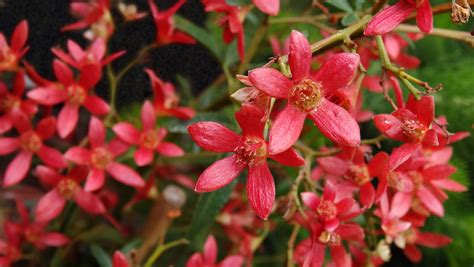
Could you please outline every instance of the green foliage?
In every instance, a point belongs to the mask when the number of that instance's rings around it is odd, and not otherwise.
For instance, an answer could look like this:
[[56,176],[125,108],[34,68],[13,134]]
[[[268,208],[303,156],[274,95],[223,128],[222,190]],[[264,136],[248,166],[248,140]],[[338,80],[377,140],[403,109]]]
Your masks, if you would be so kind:
[[111,259],[107,253],[103,248],[96,244],[92,244],[90,247],[92,254],[99,264],[100,267],[112,267],[112,263]]

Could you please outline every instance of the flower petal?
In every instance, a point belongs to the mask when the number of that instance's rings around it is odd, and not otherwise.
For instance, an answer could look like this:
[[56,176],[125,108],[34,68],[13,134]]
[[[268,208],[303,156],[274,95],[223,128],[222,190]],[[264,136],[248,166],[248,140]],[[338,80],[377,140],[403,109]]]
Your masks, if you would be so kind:
[[261,219],[266,219],[272,210],[275,199],[275,187],[272,175],[269,168],[267,162],[254,166],[250,166],[249,169],[247,184],[247,196],[249,203],[252,208]]
[[370,208],[372,205],[375,199],[375,190],[371,183],[370,182],[366,182],[360,189],[360,196],[359,194],[361,204]]
[[304,79],[309,75],[310,71],[312,56],[311,48],[309,43],[305,36],[301,32],[294,30],[290,33],[289,42],[289,47],[288,62],[290,66],[293,81],[298,81]]
[[112,128],[114,132],[120,139],[129,144],[139,144],[141,135],[140,131],[139,131],[131,124],[127,122],[122,122],[115,124]]
[[389,218],[400,218],[404,216],[409,210],[411,206],[412,200],[412,198],[411,193],[408,193],[396,192],[392,199],[391,208],[388,215]]
[[[429,127],[431,124],[434,118],[435,111],[435,105],[433,96],[423,96],[418,102],[417,100],[416,107],[417,111],[416,112],[418,121],[427,127]],[[425,2],[429,2],[430,1],[425,0]]]
[[284,165],[289,166],[295,167],[304,165],[305,161],[293,148],[289,148],[283,152],[273,155],[268,156],[274,160]]
[[67,86],[73,83],[74,79],[73,73],[72,72],[70,68],[65,64],[59,60],[55,59],[53,63],[53,67],[55,75],[59,82],[65,86]]
[[321,105],[315,110],[309,113],[310,117],[323,134],[329,139],[341,145],[348,146],[358,146],[360,143],[360,130],[358,125],[354,118],[343,108],[323,98]]
[[188,131],[191,137],[196,144],[201,147],[209,151],[216,152],[232,152],[238,145],[240,141],[241,136],[237,134],[220,124],[215,122],[199,122],[188,126]]
[[105,207],[99,198],[93,194],[82,189],[80,189],[75,192],[74,198],[75,202],[85,211],[91,214],[102,214],[106,211]]
[[249,78],[254,87],[268,95],[277,98],[288,98],[289,90],[292,86],[292,82],[285,76],[281,73],[275,69],[271,68],[258,68],[250,71],[249,74]]
[[85,190],[89,192],[95,191],[101,188],[103,185],[105,181],[105,175],[104,170],[96,169],[97,168],[92,168],[89,173],[86,180],[85,186]]
[[83,104],[84,107],[93,114],[97,116],[105,115],[110,111],[110,107],[106,101],[105,101],[101,98],[97,96],[92,95],[88,95]]
[[150,164],[152,161],[154,156],[154,152],[153,150],[142,147],[140,147],[135,151],[134,156],[135,161],[138,166],[144,166]]
[[55,117],[51,116],[42,119],[37,125],[35,132],[39,135],[42,140],[45,140],[50,138],[55,134],[56,130],[56,121]]
[[217,161],[208,167],[199,177],[196,183],[195,191],[200,192],[208,192],[216,190],[225,186],[231,182],[245,167],[245,165],[238,163],[236,154],[231,156]]
[[396,28],[400,24],[415,10],[416,6],[415,4],[412,4],[405,0],[400,0],[395,4],[384,9],[375,15],[368,24],[365,29],[364,32],[365,35],[381,35],[389,32]]
[[451,243],[453,241],[450,237],[440,234],[431,233],[427,232],[421,233],[423,232],[418,232],[417,235],[416,243],[430,248],[439,248],[447,245]]
[[161,142],[156,149],[159,154],[170,157],[178,157],[184,155],[184,152],[180,147],[173,143],[169,142]]
[[217,243],[214,237],[215,236],[210,235],[207,239],[204,245],[203,250],[203,254],[205,263],[210,264],[215,264],[217,259]]
[[21,51],[22,49],[25,45],[27,41],[28,37],[28,25],[27,20],[23,20],[16,26],[11,38],[11,49],[14,51]]
[[117,250],[114,254],[113,256],[112,265],[114,267],[129,267],[128,261],[127,260],[125,256],[121,252]]
[[58,247],[66,245],[70,240],[70,239],[63,234],[58,232],[47,232],[49,233],[44,233],[40,235],[41,242],[47,246],[56,247]]
[[62,168],[67,167],[67,163],[60,151],[57,150],[45,145],[42,145],[42,146],[38,153],[37,154],[42,161],[47,165],[56,168]]
[[303,192],[299,195],[301,195],[301,198],[304,204],[312,210],[315,211],[318,207],[320,203],[320,199],[319,198],[315,193],[311,192]]
[[298,139],[303,128],[305,119],[307,114],[301,111],[291,104],[289,102],[286,107],[277,115],[270,130],[269,137],[269,155],[277,154],[283,152],[291,147]]
[[100,119],[97,118],[92,116],[90,119],[89,126],[88,135],[89,141],[92,147],[98,147],[103,145],[105,141],[106,130],[103,123]]
[[2,138],[0,138],[0,155],[7,155],[17,150],[19,150],[18,149],[20,145],[20,141],[18,138],[4,137]]
[[143,187],[145,184],[143,180],[138,173],[128,166],[125,165],[120,163],[113,162],[108,165],[106,170],[111,176],[120,182],[127,185],[134,187]]
[[30,152],[25,151],[21,151],[20,153],[16,155],[14,159],[10,162],[5,172],[3,184],[4,187],[11,186],[16,184],[23,180],[27,174],[31,165],[32,155],[34,155]]
[[420,200],[429,211],[436,215],[440,217],[444,217],[444,209],[442,203],[434,196],[432,192],[428,190],[425,186],[421,186],[418,190],[417,192],[417,196],[418,196]]
[[418,27],[422,32],[426,33],[430,33],[433,29],[433,16],[431,8],[430,1],[429,0],[425,0],[421,2],[421,3],[417,8],[416,22]]
[[352,80],[355,75],[360,62],[360,58],[358,54],[350,53],[339,53],[335,55],[330,57],[321,67],[317,73],[313,75],[313,78],[319,82],[320,82],[325,93],[331,93],[338,89],[343,88]]
[[388,167],[390,171],[396,170],[397,168],[412,158],[413,154],[421,148],[420,144],[403,144],[403,145],[393,150],[388,162]]
[[346,256],[346,252],[343,246],[341,245],[330,246],[330,251],[331,257],[335,264],[335,266],[346,266],[346,262],[347,258]]
[[68,103],[66,103],[59,113],[58,117],[57,130],[60,137],[63,138],[67,137],[75,128],[77,124],[79,115],[79,106],[74,104]]
[[240,267],[244,263],[244,259],[242,256],[238,255],[230,255],[232,256],[228,256],[221,261],[219,265],[219,267]]
[[27,93],[28,98],[29,98],[42,105],[55,105],[65,101],[67,97],[67,94],[65,90],[61,90],[56,88],[37,88],[32,90]]
[[66,201],[56,188],[54,188],[42,197],[39,201],[36,207],[35,213],[35,217],[36,221],[41,222],[48,222],[55,218],[60,214],[64,207],[66,203]]
[[235,113],[235,117],[242,130],[242,135],[248,137],[258,137],[263,139],[263,132],[265,125],[265,121],[261,119],[264,117],[264,112],[260,109],[253,105],[247,104],[243,104],[240,110]]
[[409,260],[415,263],[416,263],[420,262],[422,258],[422,254],[421,252],[415,245],[411,244],[407,244],[403,251],[403,252],[408,259],[409,257]]
[[90,161],[90,151],[82,147],[72,147],[65,152],[64,157],[67,160],[79,165],[89,165]]
[[280,7],[280,0],[253,0],[253,2],[258,9],[264,13],[268,14],[266,15],[274,16],[278,15]]
[[400,141],[404,141],[405,138],[402,132],[402,122],[396,117],[392,115],[386,114],[380,114],[373,117],[374,123],[377,129],[386,136],[392,139]]
[[145,101],[142,107],[141,112],[142,130],[147,130],[155,128],[156,122],[156,117],[154,109],[150,101]]

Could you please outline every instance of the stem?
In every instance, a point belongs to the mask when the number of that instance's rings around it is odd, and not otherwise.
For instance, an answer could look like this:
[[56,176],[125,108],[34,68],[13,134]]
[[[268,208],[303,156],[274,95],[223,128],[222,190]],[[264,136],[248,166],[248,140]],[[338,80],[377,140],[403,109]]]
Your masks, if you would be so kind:
[[387,138],[383,135],[380,135],[374,138],[370,139],[361,140],[361,144],[374,144],[376,145],[381,144],[379,143]]
[[[458,31],[454,30],[435,28],[434,27],[432,31],[429,35],[452,39],[464,42],[468,44],[472,47],[474,47],[474,36],[471,36],[469,32]],[[405,24],[401,24],[395,29],[402,32],[418,33],[422,33],[418,28],[417,26]]]
[[169,249],[180,245],[189,244],[189,241],[183,238],[161,245],[157,246],[156,248],[150,257],[149,257],[144,265],[144,267],[151,267],[153,264],[159,257],[163,252]]
[[268,23],[268,17],[266,17],[255,33],[251,41],[244,58],[242,62],[240,64],[237,69],[237,74],[242,74],[247,68],[252,59],[256,53],[262,40],[263,40],[266,32],[267,32],[269,24]]
[[292,232],[288,242],[287,257],[287,267],[292,267],[294,266],[293,262],[293,258],[294,244],[296,240],[296,238],[300,229],[300,225],[295,225]]

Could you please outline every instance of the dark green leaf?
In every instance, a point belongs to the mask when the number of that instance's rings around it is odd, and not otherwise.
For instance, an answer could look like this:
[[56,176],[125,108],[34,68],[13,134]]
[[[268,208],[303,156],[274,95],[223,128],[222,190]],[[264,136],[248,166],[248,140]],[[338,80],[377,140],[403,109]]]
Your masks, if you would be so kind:
[[356,20],[357,22],[358,18],[356,14],[354,13],[349,13],[343,17],[341,21],[342,25],[347,26],[353,24]]
[[198,250],[202,248],[202,245],[206,239],[209,233],[210,228],[212,227],[215,221],[215,217],[223,206],[227,201],[238,179],[235,179],[232,183],[223,188],[213,192],[203,194],[199,197],[198,201],[194,210],[194,214],[192,218],[190,231],[188,233],[188,238],[191,242],[192,249]]
[[99,264],[100,267],[112,267],[112,263],[111,259],[105,250],[101,247],[95,244],[92,244],[90,247],[92,254]]
[[249,0],[225,0],[225,1],[228,5],[235,6],[240,6],[247,5],[251,4],[251,1]]
[[353,8],[352,8],[347,0],[328,0],[325,2],[337,8],[347,12],[349,13],[353,13],[354,12]]

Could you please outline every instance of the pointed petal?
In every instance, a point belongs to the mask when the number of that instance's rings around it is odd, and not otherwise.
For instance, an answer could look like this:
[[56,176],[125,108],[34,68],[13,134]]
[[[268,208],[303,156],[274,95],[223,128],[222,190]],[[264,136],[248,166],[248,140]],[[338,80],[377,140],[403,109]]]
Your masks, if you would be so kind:
[[56,128],[56,119],[52,116],[48,116],[50,117],[43,118],[37,125],[35,132],[39,135],[42,140],[45,140],[50,138],[55,134]]
[[93,114],[97,116],[106,115],[110,110],[108,103],[98,96],[90,95],[89,94],[83,103],[83,106],[89,111]]
[[343,108],[325,99],[324,98],[320,106],[309,114],[314,123],[327,138],[341,145],[348,146],[358,146],[360,143],[360,130],[358,125],[354,118]]
[[300,194],[301,196],[301,198],[304,204],[312,210],[315,211],[318,207],[320,203],[320,199],[319,198],[315,193],[311,192],[304,192]]
[[156,117],[154,109],[150,101],[145,101],[145,102],[142,107],[141,113],[141,117],[142,125],[143,129],[146,130],[155,128],[156,124]]
[[68,149],[64,155],[64,158],[76,164],[81,165],[89,165],[90,161],[90,151],[82,147],[73,147],[69,149]]
[[304,165],[305,161],[293,148],[289,148],[289,149],[277,154],[268,156],[272,159],[284,165],[289,166],[295,167]]
[[78,82],[78,84],[82,86],[85,90],[87,90],[93,87],[97,84],[101,77],[101,66],[98,64],[91,64],[83,67],[82,66],[80,78]]
[[63,102],[66,100],[67,96],[66,92],[63,90],[58,89],[54,88],[39,88],[31,90],[27,94],[28,98],[29,98],[42,105],[55,105],[59,103]]
[[99,198],[93,194],[82,189],[80,189],[75,193],[74,198],[75,202],[85,211],[91,214],[102,214],[106,211],[105,207]]
[[386,136],[395,140],[402,141],[404,140],[404,136],[402,132],[402,122],[396,117],[392,115],[386,114],[380,114],[373,117],[374,123],[377,129]]
[[68,86],[73,83],[74,79],[73,73],[72,72],[70,68],[65,64],[59,60],[54,60],[53,65],[54,72],[56,77],[59,81],[59,82],[65,86]]
[[433,16],[431,8],[430,1],[428,0],[424,0],[417,8],[416,22],[418,27],[422,32],[426,33],[430,33],[433,29]]
[[102,146],[104,144],[105,140],[106,130],[104,125],[101,120],[95,117],[91,117],[89,124],[88,136],[90,144],[94,147]]
[[332,246],[330,247],[330,251],[331,257],[334,262],[336,265],[337,266],[346,266],[346,253],[344,247],[341,245],[335,245],[337,246]]
[[417,190],[417,195],[422,203],[423,203],[428,210],[434,214],[440,217],[444,217],[444,209],[441,203],[433,194],[433,193],[423,186],[422,186]]
[[463,185],[459,183],[449,179],[439,179],[437,180],[432,180],[431,183],[432,184],[437,187],[443,189],[454,192],[463,192],[467,191],[467,188]]
[[302,80],[308,76],[310,71],[311,63],[312,56],[310,44],[304,35],[300,31],[293,30],[290,35],[289,40],[289,47],[288,62],[290,66],[293,81],[297,81]]
[[322,157],[317,159],[317,162],[321,167],[324,171],[330,174],[338,176],[342,176],[345,175],[349,168],[349,164],[348,162],[337,157]]
[[220,262],[219,267],[240,267],[242,266],[244,262],[244,258],[242,256],[238,255],[230,255],[232,256],[227,256],[225,259]]
[[249,171],[247,183],[247,196],[249,203],[252,208],[261,219],[266,219],[272,210],[275,199],[275,187],[272,175],[266,162],[249,167]]
[[96,191],[102,187],[105,181],[105,175],[104,170],[103,170],[92,168],[89,173],[86,180],[85,186],[85,190],[88,192]]
[[58,117],[57,130],[60,137],[63,138],[67,137],[70,133],[72,133],[76,126],[78,121],[79,114],[79,106],[78,106],[74,104],[66,103],[59,113]]
[[326,182],[326,183],[323,190],[323,196],[324,200],[333,201],[336,197],[336,192],[334,187],[331,182]]
[[216,152],[232,152],[238,145],[240,141],[241,137],[232,131],[218,123],[214,122],[199,122],[188,126],[188,131],[191,137],[196,144],[201,147],[209,151]]
[[240,126],[242,130],[242,135],[248,137],[256,137],[263,138],[263,132],[265,125],[265,121],[261,121],[265,113],[260,109],[252,105],[248,104],[243,104],[240,110],[235,113],[235,117]]
[[404,163],[411,159],[414,153],[420,149],[420,144],[403,144],[403,145],[393,150],[389,160],[388,163],[389,170],[391,171],[395,170]]
[[416,243],[430,248],[439,248],[447,245],[451,243],[453,241],[450,237],[440,234],[431,233],[427,232],[418,232],[417,235]]
[[210,264],[215,264],[217,259],[217,243],[214,237],[215,236],[210,235],[207,239],[204,245],[203,250],[203,254],[205,263]]
[[387,153],[382,151],[378,153],[372,158],[368,164],[368,168],[370,177],[380,176],[381,175],[385,172],[387,168],[387,164],[389,157]]
[[322,84],[322,88],[325,93],[331,93],[338,89],[343,88],[353,79],[355,75],[360,62],[360,58],[358,54],[350,53],[339,53],[335,55],[330,57],[321,67],[317,73],[312,77],[316,80]]
[[371,207],[375,199],[375,190],[371,183],[369,182],[365,183],[360,189],[360,201],[362,205],[369,207]]
[[58,232],[49,232],[47,233],[43,233],[40,238],[42,243],[46,245],[47,246],[54,247],[58,247],[66,245],[70,240],[70,239],[63,234]]
[[4,188],[5,187],[11,186],[16,184],[23,180],[26,176],[28,172],[31,165],[32,153],[26,151],[22,151],[16,155],[14,159],[10,162],[5,172],[3,184]]
[[404,216],[409,210],[411,206],[412,200],[411,193],[408,193],[396,192],[392,199],[391,208],[388,215],[389,218],[400,218]]
[[269,153],[271,155],[280,153],[288,149],[296,142],[299,137],[303,127],[305,119],[307,115],[306,113],[302,112],[291,104],[289,102],[286,107],[277,115],[270,130],[269,137]]
[[170,157],[178,157],[184,155],[184,151],[180,147],[173,143],[169,142],[161,142],[156,149],[159,154]]
[[117,250],[114,254],[113,256],[112,263],[112,267],[129,267],[129,266],[128,262],[126,258],[121,252]]
[[415,10],[416,6],[404,0],[400,0],[395,4],[384,9],[375,15],[365,28],[364,33],[366,35],[381,35],[389,32],[396,28],[402,22]]
[[142,147],[140,147],[135,151],[134,156],[135,161],[138,166],[144,166],[150,164],[152,161],[154,156],[154,152],[153,150]]
[[139,144],[140,140],[141,133],[131,124],[127,122],[122,122],[115,124],[112,128],[114,132],[120,139],[129,144]]
[[415,263],[416,263],[420,262],[422,258],[422,254],[420,250],[414,245],[410,244],[407,244],[403,251],[403,252],[408,259],[409,257],[409,260]]
[[[417,112],[417,117],[418,121],[427,127],[429,127],[431,124],[434,118],[435,111],[435,105],[433,96],[424,96],[418,101],[416,105]],[[425,2],[430,2],[426,0],[425,0]]]
[[347,198],[343,199],[336,204],[336,206],[338,214],[342,214],[350,210],[356,203],[356,201],[352,198]]
[[20,145],[20,141],[18,138],[4,137],[2,138],[0,138],[0,155],[7,155],[19,149]]
[[288,98],[289,90],[292,86],[292,82],[285,76],[281,73],[275,69],[271,68],[258,68],[250,71],[249,74],[249,78],[254,87],[268,95],[277,98]]
[[47,165],[56,168],[62,168],[67,167],[67,163],[60,151],[57,150],[52,148],[45,145],[42,145],[42,146],[38,153],[37,154],[42,161]]
[[231,182],[245,167],[245,165],[238,163],[236,154],[231,156],[217,161],[207,168],[199,177],[196,183],[195,191],[200,192],[208,192],[216,190],[225,186]]
[[35,217],[36,221],[41,222],[48,222],[53,219],[57,217],[61,212],[66,204],[66,200],[60,195],[58,189],[54,188],[42,197],[39,201],[36,207],[35,213]]
[[107,172],[114,178],[120,182],[127,185],[134,187],[143,187],[145,184],[143,180],[138,173],[129,167],[120,163],[112,162],[107,167]]
[[264,13],[271,16],[275,16],[279,13],[280,5],[280,0],[253,0],[253,2],[258,9]]
[[11,47],[13,51],[20,51],[25,45],[27,41],[28,35],[28,24],[26,20],[22,20],[16,27],[12,35],[11,40]]

